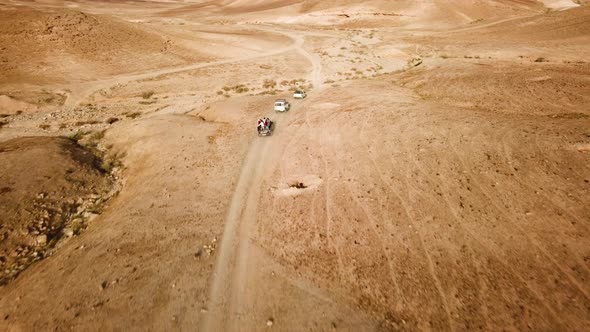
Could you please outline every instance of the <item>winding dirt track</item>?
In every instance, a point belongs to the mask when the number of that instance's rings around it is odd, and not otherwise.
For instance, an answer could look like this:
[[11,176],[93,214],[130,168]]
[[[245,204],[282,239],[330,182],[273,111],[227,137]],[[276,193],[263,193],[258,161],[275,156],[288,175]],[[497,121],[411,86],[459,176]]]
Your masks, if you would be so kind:
[[292,39],[292,44],[288,46],[248,56],[204,63],[201,63],[178,67],[160,69],[136,74],[127,74],[118,76],[104,80],[88,82],[74,85],[69,87],[71,91],[63,106],[68,109],[72,109],[91,95],[96,92],[102,89],[107,89],[114,86],[148,79],[164,75],[175,74],[199,69],[239,63],[257,59],[266,58],[277,55],[290,52],[294,50],[308,59],[312,65],[310,80],[315,87],[321,87],[323,83],[321,76],[321,64],[318,58],[303,49],[304,38],[298,34],[286,32],[285,30],[266,27],[253,26],[251,27],[262,32],[267,32],[281,34]]
[[[277,117],[272,114],[265,115],[275,121],[276,130],[271,137],[258,139],[251,145],[241,170],[239,179],[233,195],[227,218],[214,272],[212,277],[208,308],[209,312],[204,318],[200,326],[202,331],[240,330],[240,322],[235,315],[246,314],[244,307],[246,282],[250,276],[248,270],[249,260],[252,255],[251,242],[252,231],[256,223],[260,207],[258,205],[264,180],[271,168],[277,161],[286,137],[286,130],[281,128],[287,128],[292,126],[292,111]],[[310,80],[317,89],[322,87],[321,65],[320,61],[303,48],[304,37],[297,34],[280,31],[295,41],[290,49],[295,51],[309,60],[311,69],[310,74]],[[299,117],[306,112],[305,107],[296,110]]]

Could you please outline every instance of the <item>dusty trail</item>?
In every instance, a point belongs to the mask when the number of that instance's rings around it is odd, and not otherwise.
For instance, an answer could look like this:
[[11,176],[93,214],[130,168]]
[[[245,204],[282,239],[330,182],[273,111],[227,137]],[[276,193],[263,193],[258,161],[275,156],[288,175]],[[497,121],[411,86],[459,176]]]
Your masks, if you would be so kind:
[[65,101],[64,106],[67,109],[72,109],[91,95],[96,92],[103,89],[107,89],[114,86],[121,85],[136,81],[149,79],[163,75],[175,74],[193,70],[238,63],[277,55],[289,52],[294,50],[308,58],[314,65],[314,71],[312,71],[312,81],[315,86],[321,86],[321,75],[317,75],[321,68],[318,60],[305,51],[302,47],[304,40],[301,36],[274,29],[253,27],[261,31],[282,34],[292,39],[293,43],[289,46],[254,55],[205,63],[201,63],[178,67],[160,69],[138,74],[129,74],[117,76],[109,79],[84,83],[69,87],[72,92]]
[[244,272],[247,257],[246,255],[248,244],[248,234],[255,215],[257,200],[253,198],[260,194],[260,182],[264,173],[264,166],[268,159],[269,151],[273,150],[273,142],[268,139],[261,139],[255,141],[251,146],[241,170],[240,177],[233,195],[220,246],[215,269],[212,280],[209,299],[208,312],[201,323],[200,330],[211,331],[227,330],[234,307],[235,300],[239,300],[239,279]]
[[[250,248],[250,235],[252,227],[256,224],[256,219],[263,180],[269,167],[280,154],[282,150],[281,144],[285,131],[281,132],[275,132],[271,137],[257,139],[251,146],[241,171],[239,180],[234,193],[228,214],[209,294],[208,312],[200,326],[203,331],[240,330],[240,321],[235,317],[240,317],[246,302],[244,298],[245,285],[249,278],[248,263],[252,252]],[[305,41],[303,36],[289,32],[272,30],[285,35],[294,40],[292,47],[295,51],[309,60],[311,66],[310,77],[315,88],[322,88],[321,64],[318,58],[313,56],[302,47]],[[281,122],[276,124],[286,128],[292,118],[291,112],[281,115]],[[301,112],[306,112],[304,107],[296,110],[298,116],[302,116]]]

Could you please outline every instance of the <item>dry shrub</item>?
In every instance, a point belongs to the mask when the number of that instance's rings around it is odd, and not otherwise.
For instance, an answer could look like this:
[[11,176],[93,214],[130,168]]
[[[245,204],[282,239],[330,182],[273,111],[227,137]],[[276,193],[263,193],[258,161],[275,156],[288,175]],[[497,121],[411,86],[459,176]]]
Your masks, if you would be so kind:
[[277,83],[273,80],[269,79],[265,79],[263,84],[263,88],[266,89],[274,89],[276,87]]

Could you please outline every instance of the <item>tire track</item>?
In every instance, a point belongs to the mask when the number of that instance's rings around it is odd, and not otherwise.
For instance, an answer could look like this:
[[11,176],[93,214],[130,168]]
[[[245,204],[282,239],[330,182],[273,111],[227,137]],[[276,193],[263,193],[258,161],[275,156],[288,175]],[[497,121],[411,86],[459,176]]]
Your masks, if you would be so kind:
[[[497,212],[507,220],[536,248],[547,258],[553,263],[553,264],[570,282],[573,285],[583,294],[586,299],[590,300],[589,294],[571,274],[566,272],[563,266],[557,262],[557,260],[531,236],[525,231],[522,226],[515,221],[513,217],[507,214],[495,201],[492,196],[477,179],[472,172],[466,165],[466,163],[457,150],[456,145],[451,140],[449,146],[465,170],[470,174],[472,179],[479,189],[487,198],[490,203],[496,208]],[[448,136],[452,138],[451,134]]]
[[[528,282],[511,267],[509,263],[500,257],[494,250],[490,248],[481,241],[478,236],[463,225],[462,219],[454,205],[450,200],[448,195],[443,195],[444,199],[448,208],[454,220],[457,221],[459,227],[467,238],[471,238],[476,246],[478,246],[487,252],[493,257],[524,286],[524,288],[531,292],[535,297],[549,313],[561,326],[565,326],[559,316],[545,301],[544,297],[531,287],[530,287]],[[439,178],[434,178],[441,188],[444,188],[443,192],[455,192]],[[422,173],[425,178],[429,176],[423,172],[417,160],[413,157],[410,159],[420,173]],[[483,283],[481,278],[478,273],[477,284],[482,285]],[[450,137],[450,135],[441,133],[439,131],[438,137]],[[480,298],[483,302],[484,290],[480,288]],[[487,325],[488,323],[487,315],[483,315],[483,316]],[[475,251],[471,249],[471,253],[475,255]],[[472,260],[474,267],[478,265]],[[408,146],[409,142],[405,144],[401,146]],[[409,155],[413,155],[406,149]],[[442,157],[436,159],[443,159]]]
[[[248,276],[248,257],[250,253],[250,238],[251,228],[256,224],[258,202],[261,194],[261,184],[266,170],[266,165],[272,162],[278,154],[280,140],[270,138],[257,140],[251,145],[242,168],[230,205],[210,287],[208,305],[209,312],[205,314],[198,330],[207,331],[240,330],[240,319],[245,300],[243,295],[245,291],[243,286]],[[309,59],[312,65],[312,79],[316,80],[321,77],[321,64],[302,48],[304,41],[302,36],[288,32],[266,29],[259,29],[282,34],[290,38],[294,41],[292,45],[284,49],[244,58],[218,62],[216,65],[238,62],[266,56],[274,55],[294,50]],[[293,143],[303,125],[297,129],[293,138],[283,148],[283,159],[285,149]],[[189,68],[184,70],[195,69],[194,65]],[[307,112],[303,111],[307,121]]]
[[264,165],[268,157],[268,151],[273,149],[272,141],[260,139],[254,142],[251,146],[244,162],[236,188],[234,192],[226,220],[225,226],[217,257],[215,269],[213,273],[209,295],[208,308],[209,312],[204,316],[199,330],[206,331],[216,331],[227,330],[235,320],[231,317],[236,311],[236,302],[241,303],[239,284],[245,273],[248,245],[248,234],[253,223],[255,223],[257,203],[261,188],[258,184],[262,179]]

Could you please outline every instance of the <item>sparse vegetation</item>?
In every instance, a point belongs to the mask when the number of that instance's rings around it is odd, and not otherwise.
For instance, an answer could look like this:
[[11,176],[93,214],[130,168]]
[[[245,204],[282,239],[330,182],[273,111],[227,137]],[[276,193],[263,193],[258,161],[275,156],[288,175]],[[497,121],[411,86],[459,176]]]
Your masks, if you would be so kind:
[[147,92],[143,92],[141,96],[144,99],[148,99],[152,97],[155,93],[154,91],[145,91]]
[[265,89],[273,89],[275,88],[277,84],[276,81],[269,79],[265,79],[262,86]]
[[134,113],[127,114],[125,115],[129,118],[134,119],[142,115],[142,113],[140,112],[132,112]]
[[230,86],[224,86],[222,89],[223,91],[218,91],[217,94],[220,95],[224,94],[225,91],[226,94],[232,91],[239,94],[240,93],[244,93],[249,91],[250,90],[247,86],[243,84],[238,84],[240,85]]
[[100,130],[102,131],[97,131],[91,134],[88,138],[86,145],[90,147],[95,148],[97,147],[99,142],[104,138],[105,132],[107,130]]
[[104,137],[106,130],[100,130],[102,131],[97,131],[90,135],[89,139],[93,141],[97,141],[103,139],[101,138],[105,138]]
[[233,86],[233,90],[238,93],[244,93],[249,91],[249,87],[248,89],[245,85],[238,85],[234,87]]
[[121,160],[127,155],[124,153],[111,153],[111,154],[104,156],[104,157],[100,166],[100,168],[104,171],[108,173],[112,173],[114,168],[123,166]]
[[85,136],[86,135],[90,133],[86,131],[81,131],[79,130],[74,133],[68,136],[69,139],[73,141],[77,142]]
[[90,125],[99,124],[100,122],[101,121],[93,120],[88,120],[86,121],[78,121],[74,123],[76,125],[74,126],[79,126]]

